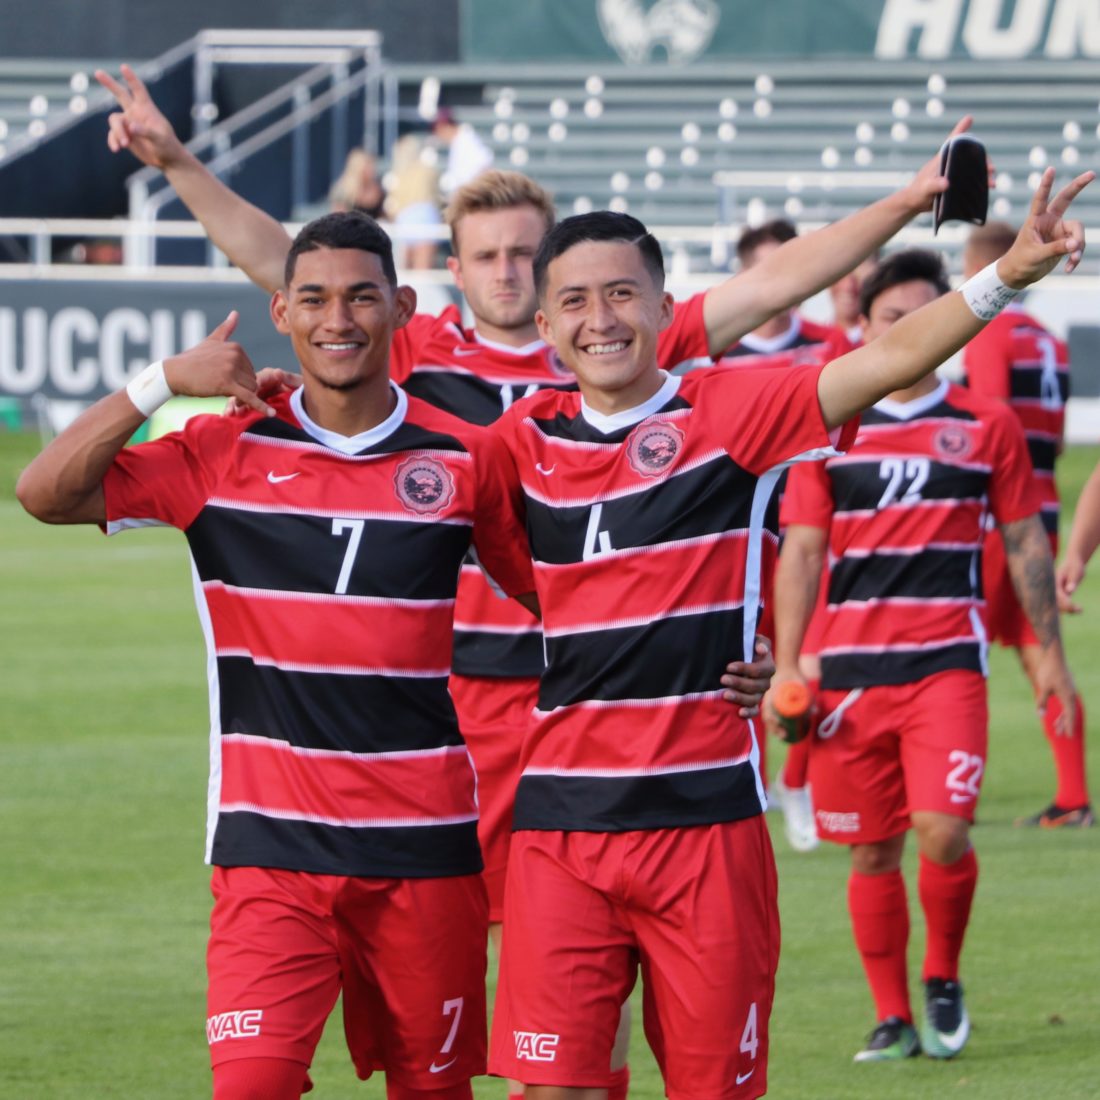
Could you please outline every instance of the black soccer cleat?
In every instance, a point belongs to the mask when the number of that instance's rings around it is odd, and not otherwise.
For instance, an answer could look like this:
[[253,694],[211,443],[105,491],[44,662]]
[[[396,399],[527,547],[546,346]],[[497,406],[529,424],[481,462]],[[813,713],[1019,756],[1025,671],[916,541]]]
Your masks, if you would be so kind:
[[1086,828],[1095,825],[1094,813],[1090,804],[1066,808],[1053,803],[1037,814],[1017,819],[1015,823],[1017,826],[1036,827],[1047,829],[1066,828]]
[[925,984],[925,1013],[921,1028],[920,1039],[924,1053],[935,1059],[949,1059],[958,1054],[966,1044],[970,1030],[970,1024],[963,997],[962,987],[958,981],[932,977]]
[[868,1037],[865,1047],[854,1056],[854,1062],[868,1062],[897,1061],[919,1054],[921,1048],[917,1033],[913,1025],[895,1016],[880,1022]]

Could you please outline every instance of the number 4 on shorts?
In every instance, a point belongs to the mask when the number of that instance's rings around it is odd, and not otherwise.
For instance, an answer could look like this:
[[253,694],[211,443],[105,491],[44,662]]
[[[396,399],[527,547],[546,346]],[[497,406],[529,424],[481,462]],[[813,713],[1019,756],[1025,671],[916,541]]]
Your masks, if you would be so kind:
[[747,1054],[750,1060],[755,1060],[759,1044],[757,1029],[757,1006],[754,1001],[750,1006],[739,1047],[740,1052]]

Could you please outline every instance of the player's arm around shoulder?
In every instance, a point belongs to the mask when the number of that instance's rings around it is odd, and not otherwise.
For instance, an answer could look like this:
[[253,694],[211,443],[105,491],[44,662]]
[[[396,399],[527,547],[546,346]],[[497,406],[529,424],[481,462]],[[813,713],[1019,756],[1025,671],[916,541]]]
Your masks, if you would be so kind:
[[473,540],[478,558],[494,589],[506,596],[514,598],[538,616],[532,560],[527,537],[522,487],[516,465],[498,421],[489,427],[472,429],[476,434],[466,437],[476,463],[477,479]]

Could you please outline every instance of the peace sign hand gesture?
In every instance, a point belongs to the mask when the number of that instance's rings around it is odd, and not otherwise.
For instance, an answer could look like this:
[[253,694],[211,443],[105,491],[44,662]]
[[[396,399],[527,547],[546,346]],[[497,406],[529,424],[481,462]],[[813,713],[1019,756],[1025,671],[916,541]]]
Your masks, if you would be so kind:
[[1075,197],[1096,177],[1092,170],[1081,174],[1060,190],[1054,198],[1050,198],[1055,172],[1049,166],[1044,172],[1031,204],[1028,216],[1009,251],[998,261],[997,270],[999,278],[1010,287],[1021,289],[1041,279],[1055,268],[1063,256],[1067,257],[1065,269],[1068,274],[1080,264],[1085,244],[1084,230],[1081,222],[1064,218]]
[[172,126],[153,101],[146,86],[129,65],[122,64],[120,68],[123,84],[103,70],[96,70],[94,75],[100,84],[113,94],[121,110],[111,114],[108,119],[109,128],[107,142],[112,152],[128,149],[145,165],[164,170],[181,158],[185,151]]

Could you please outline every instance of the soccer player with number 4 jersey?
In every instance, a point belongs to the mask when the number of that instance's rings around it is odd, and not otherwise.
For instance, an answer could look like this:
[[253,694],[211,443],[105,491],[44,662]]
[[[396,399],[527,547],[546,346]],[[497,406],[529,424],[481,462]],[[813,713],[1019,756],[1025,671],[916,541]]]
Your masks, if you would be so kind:
[[[1006,402],[1019,420],[1026,436],[1036,489],[1041,501],[1040,515],[1051,542],[1052,552],[1057,557],[1060,507],[1055,474],[1055,462],[1062,449],[1070,375],[1067,346],[1021,306],[1015,302],[964,349],[963,362],[967,386],[974,392]],[[1085,711],[1078,694],[1072,725],[1065,729],[1058,700],[1049,700],[1040,715],[1055,764],[1056,788],[1052,802],[1043,810],[1017,820],[1017,824],[1053,828],[1089,827],[1095,822],[1086,779]],[[1041,649],[1011,585],[1000,533],[991,530],[983,560],[983,588],[991,640],[1015,648],[1034,690]],[[1001,253],[1014,234],[1010,225],[994,221],[971,231],[964,252],[964,273],[968,277]]]
[[[1082,228],[1062,215],[1092,175],[1084,174],[1049,201],[1053,172],[1048,170],[1034,199],[1032,214],[1010,252],[974,281],[898,321],[881,339],[828,364],[781,371],[715,368],[677,378],[658,369],[656,336],[673,322],[660,248],[640,223],[626,215],[603,213],[567,218],[550,231],[535,260],[540,330],[578,377],[579,393],[533,395],[514,405],[492,429],[508,445],[518,472],[549,661],[524,747],[505,902],[505,935],[489,1069],[525,1082],[530,1100],[600,1100],[621,1001],[643,972],[645,1027],[670,1097],[758,1097],[766,1091],[768,1032],[779,936],[773,859],[762,817],[764,801],[755,728],[716,700],[712,687],[720,656],[739,643],[748,653],[771,572],[776,533],[767,529],[768,498],[783,467],[798,460],[841,453],[855,435],[851,417],[889,394],[915,385],[976,333],[1020,288],[1042,277],[1068,252],[1072,268],[1081,256]],[[739,306],[747,330],[759,323],[761,285],[746,278]],[[823,230],[813,245],[828,248],[830,230]]]
[[[1037,640],[1037,690],[1041,703],[1057,699],[1071,716],[1075,694],[1060,642],[1052,562],[1021,426],[1006,406],[930,376],[894,391],[863,414],[858,435],[848,454],[793,470],[781,514],[787,530],[776,579],[777,666],[783,679],[797,679],[799,650],[814,608],[826,553],[829,561],[828,604],[819,609],[820,716],[809,759],[819,835],[852,849],[848,901],[855,940],[873,994],[878,1022],[856,1062],[895,1060],[919,1053],[947,1059],[962,1051],[971,1030],[959,979],[959,961],[979,871],[969,835],[987,759],[987,642],[982,612],[981,561],[988,517],[1003,533],[1008,570]],[[862,309],[869,354],[897,328],[924,315],[950,293],[939,256],[915,250],[889,256],[862,286]],[[918,1039],[909,1000],[907,971],[908,907],[900,864],[906,833],[912,827],[919,845],[919,896],[928,932],[924,960],[925,1009]]]

